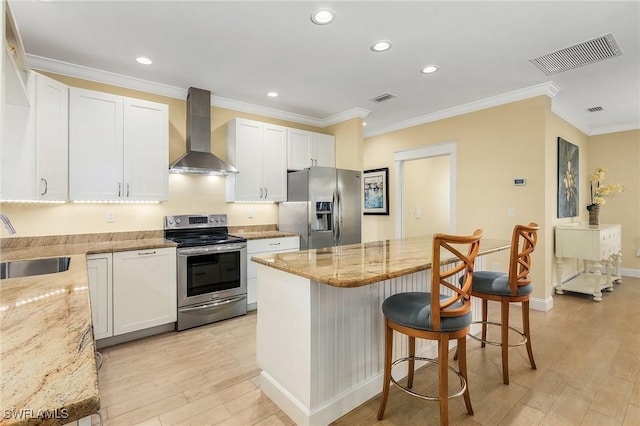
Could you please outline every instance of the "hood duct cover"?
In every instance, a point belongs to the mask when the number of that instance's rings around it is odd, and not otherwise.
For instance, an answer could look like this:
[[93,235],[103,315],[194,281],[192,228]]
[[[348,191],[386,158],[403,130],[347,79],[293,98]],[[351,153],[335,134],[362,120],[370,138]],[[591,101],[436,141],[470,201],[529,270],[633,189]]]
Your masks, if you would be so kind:
[[211,153],[211,96],[210,91],[191,87],[188,91],[187,104],[186,143],[187,152],[169,166],[169,172],[174,173],[182,173],[212,175],[226,175],[232,173],[239,173],[236,169]]

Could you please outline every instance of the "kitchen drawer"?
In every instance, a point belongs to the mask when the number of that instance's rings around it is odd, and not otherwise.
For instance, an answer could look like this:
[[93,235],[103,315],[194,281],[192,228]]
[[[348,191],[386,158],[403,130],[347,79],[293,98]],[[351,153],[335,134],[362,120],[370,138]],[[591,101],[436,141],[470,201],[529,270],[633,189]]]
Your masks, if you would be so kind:
[[274,238],[251,240],[247,241],[247,253],[252,254],[264,252],[270,252],[295,249],[296,251],[299,247],[299,237],[288,237]]

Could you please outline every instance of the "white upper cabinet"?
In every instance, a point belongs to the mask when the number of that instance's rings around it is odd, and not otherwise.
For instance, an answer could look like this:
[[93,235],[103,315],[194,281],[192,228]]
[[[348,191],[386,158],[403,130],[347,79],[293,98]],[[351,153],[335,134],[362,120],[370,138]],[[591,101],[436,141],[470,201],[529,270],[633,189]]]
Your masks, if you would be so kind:
[[124,201],[166,200],[168,195],[168,106],[162,104],[77,88],[70,88],[69,136],[69,191],[71,200]]
[[69,102],[68,87],[64,84],[35,72],[36,78],[36,95],[35,104],[31,104],[35,110],[37,162],[36,191],[37,200],[58,201],[68,201],[68,106]]
[[126,199],[142,200],[146,201],[157,200],[168,200],[168,105],[131,98],[124,98],[124,194]]
[[297,129],[288,129],[287,152],[288,153],[287,166],[288,170],[302,170],[313,166],[326,167],[335,167],[335,136],[323,134]]
[[68,86],[38,73],[31,71],[28,84],[30,107],[11,104],[5,105],[5,119],[2,136],[2,200],[18,200],[67,201],[68,194]]
[[286,201],[286,151],[287,131],[286,127],[244,119],[236,118],[228,122],[227,135],[227,146],[228,160],[240,173],[226,176],[226,201]]
[[336,136],[318,133],[312,133],[312,153],[315,160],[315,166],[324,167],[335,167],[335,137]]

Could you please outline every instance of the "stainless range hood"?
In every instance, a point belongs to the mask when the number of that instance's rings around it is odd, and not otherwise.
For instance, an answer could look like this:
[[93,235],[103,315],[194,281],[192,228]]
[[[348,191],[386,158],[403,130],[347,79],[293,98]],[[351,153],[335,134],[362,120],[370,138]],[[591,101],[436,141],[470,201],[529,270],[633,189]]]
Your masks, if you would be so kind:
[[211,175],[226,175],[232,173],[239,173],[236,169],[211,153],[211,96],[210,91],[191,87],[188,91],[187,104],[186,143],[187,152],[169,166],[169,173],[181,173]]

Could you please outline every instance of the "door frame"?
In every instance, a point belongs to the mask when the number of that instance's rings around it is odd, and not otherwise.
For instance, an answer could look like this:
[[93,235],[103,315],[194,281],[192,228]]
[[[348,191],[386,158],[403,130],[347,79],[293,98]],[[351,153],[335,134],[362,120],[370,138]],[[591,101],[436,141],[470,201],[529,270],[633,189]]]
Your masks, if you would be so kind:
[[450,197],[450,204],[449,233],[456,234],[456,194],[457,170],[456,166],[457,154],[457,142],[453,141],[446,142],[435,144],[394,152],[395,172],[395,182],[397,182],[397,189],[395,197],[398,214],[396,215],[395,228],[396,238],[402,238],[404,229],[405,194],[404,173],[404,162],[414,160],[444,156],[449,156],[449,161],[450,171],[449,175],[451,192]]

